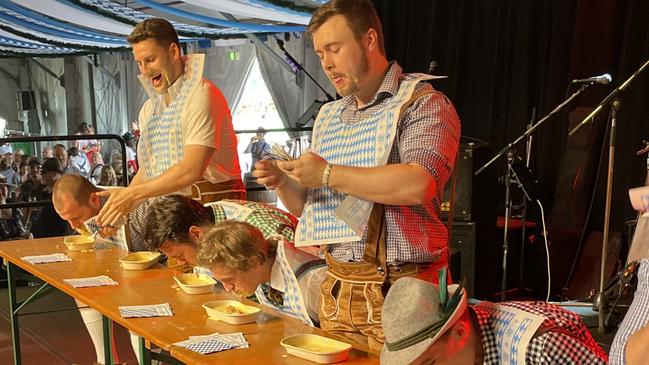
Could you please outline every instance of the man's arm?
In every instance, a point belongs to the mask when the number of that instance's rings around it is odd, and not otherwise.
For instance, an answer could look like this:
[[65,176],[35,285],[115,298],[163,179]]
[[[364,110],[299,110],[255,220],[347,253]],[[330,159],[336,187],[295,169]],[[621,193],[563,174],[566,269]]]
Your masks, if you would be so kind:
[[156,178],[142,183],[137,173],[134,184],[126,188],[110,189],[96,194],[100,196],[111,196],[100,212],[97,219],[100,225],[119,225],[120,218],[132,211],[142,199],[173,193],[201,179],[215,149],[199,145],[188,145],[184,147],[184,156],[181,161]]
[[[400,163],[368,168],[337,165],[332,165],[327,184],[334,190],[367,200],[392,205],[415,205],[424,203],[433,199],[440,185],[445,183],[453,166],[458,147],[460,132],[459,119],[451,103],[440,93],[432,92],[421,97],[403,113],[400,124],[400,134],[395,141],[398,148]],[[288,162],[277,162],[278,167],[287,172],[289,176],[306,188],[317,188],[323,185],[322,179],[327,162],[321,157],[312,153],[306,153],[296,160]]]

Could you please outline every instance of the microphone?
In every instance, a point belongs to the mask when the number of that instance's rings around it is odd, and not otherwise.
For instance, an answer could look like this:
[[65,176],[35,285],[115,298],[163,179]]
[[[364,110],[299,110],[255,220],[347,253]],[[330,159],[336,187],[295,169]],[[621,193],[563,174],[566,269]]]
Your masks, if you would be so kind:
[[285,51],[284,46],[284,42],[282,40],[278,39],[276,39],[276,42],[282,51]]
[[431,75],[432,75],[437,67],[437,62],[434,60],[433,60],[429,63],[429,67],[427,73]]
[[612,78],[610,74],[606,73],[601,75],[582,79],[576,79],[572,80],[572,83],[590,83],[609,84],[612,80]]

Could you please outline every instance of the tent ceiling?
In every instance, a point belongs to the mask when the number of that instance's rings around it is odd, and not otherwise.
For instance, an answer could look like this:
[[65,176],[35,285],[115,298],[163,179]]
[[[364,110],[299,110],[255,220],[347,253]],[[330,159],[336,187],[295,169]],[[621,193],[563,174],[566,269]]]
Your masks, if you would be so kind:
[[[132,31],[134,25],[148,18],[159,16],[171,20],[183,40],[243,37],[248,33],[266,33],[303,32],[312,12],[326,0],[186,0],[182,1],[160,0],[0,0],[0,56],[24,56],[29,57],[56,56],[103,51],[123,50],[127,48],[126,36]],[[231,14],[236,21],[226,19]]]

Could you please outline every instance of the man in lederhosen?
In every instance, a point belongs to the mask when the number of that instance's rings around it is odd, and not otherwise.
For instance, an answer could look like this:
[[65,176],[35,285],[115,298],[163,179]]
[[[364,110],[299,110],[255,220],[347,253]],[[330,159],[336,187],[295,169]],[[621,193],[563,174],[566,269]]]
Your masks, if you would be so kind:
[[325,245],[325,257],[329,266],[328,277],[323,281],[320,322],[323,329],[343,335],[362,347],[378,353],[384,340],[381,324],[381,309],[385,292],[393,281],[402,276],[414,276],[433,282],[437,281],[437,269],[446,265],[448,252],[446,228],[438,216],[441,193],[454,165],[460,137],[460,123],[454,107],[446,97],[423,81],[433,77],[422,74],[405,74],[397,63],[387,61],[383,43],[382,26],[370,0],[334,0],[321,7],[313,16],[308,27],[323,68],[342,99],[326,104],[321,108],[313,130],[311,151],[290,162],[260,161],[253,172],[259,183],[275,189],[287,208],[300,219],[295,241],[296,245]]
[[152,18],[139,23],[128,38],[141,73],[139,78],[149,98],[140,110],[139,121],[142,130],[138,148],[139,170],[129,187],[102,192],[98,195],[111,196],[97,218],[101,225],[119,225],[120,218],[126,215],[143,199],[176,192],[191,196],[203,203],[228,198],[245,199],[245,188],[241,180],[236,145],[236,140],[226,100],[216,86],[208,80],[202,78],[204,61],[204,54],[182,55],[178,37],[172,25],[164,19]]

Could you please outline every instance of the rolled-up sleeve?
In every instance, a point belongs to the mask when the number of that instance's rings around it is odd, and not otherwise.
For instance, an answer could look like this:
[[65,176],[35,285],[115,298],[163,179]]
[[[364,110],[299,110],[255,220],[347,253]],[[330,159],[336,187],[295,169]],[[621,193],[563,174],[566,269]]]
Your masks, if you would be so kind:
[[449,177],[455,163],[460,137],[460,123],[459,118],[453,105],[443,94],[432,89],[430,85],[425,84],[418,86],[415,94],[422,91],[430,91],[418,98],[409,108],[405,110],[399,128],[399,141],[398,146],[401,163],[417,163],[426,169],[438,184],[438,189],[442,189]]

